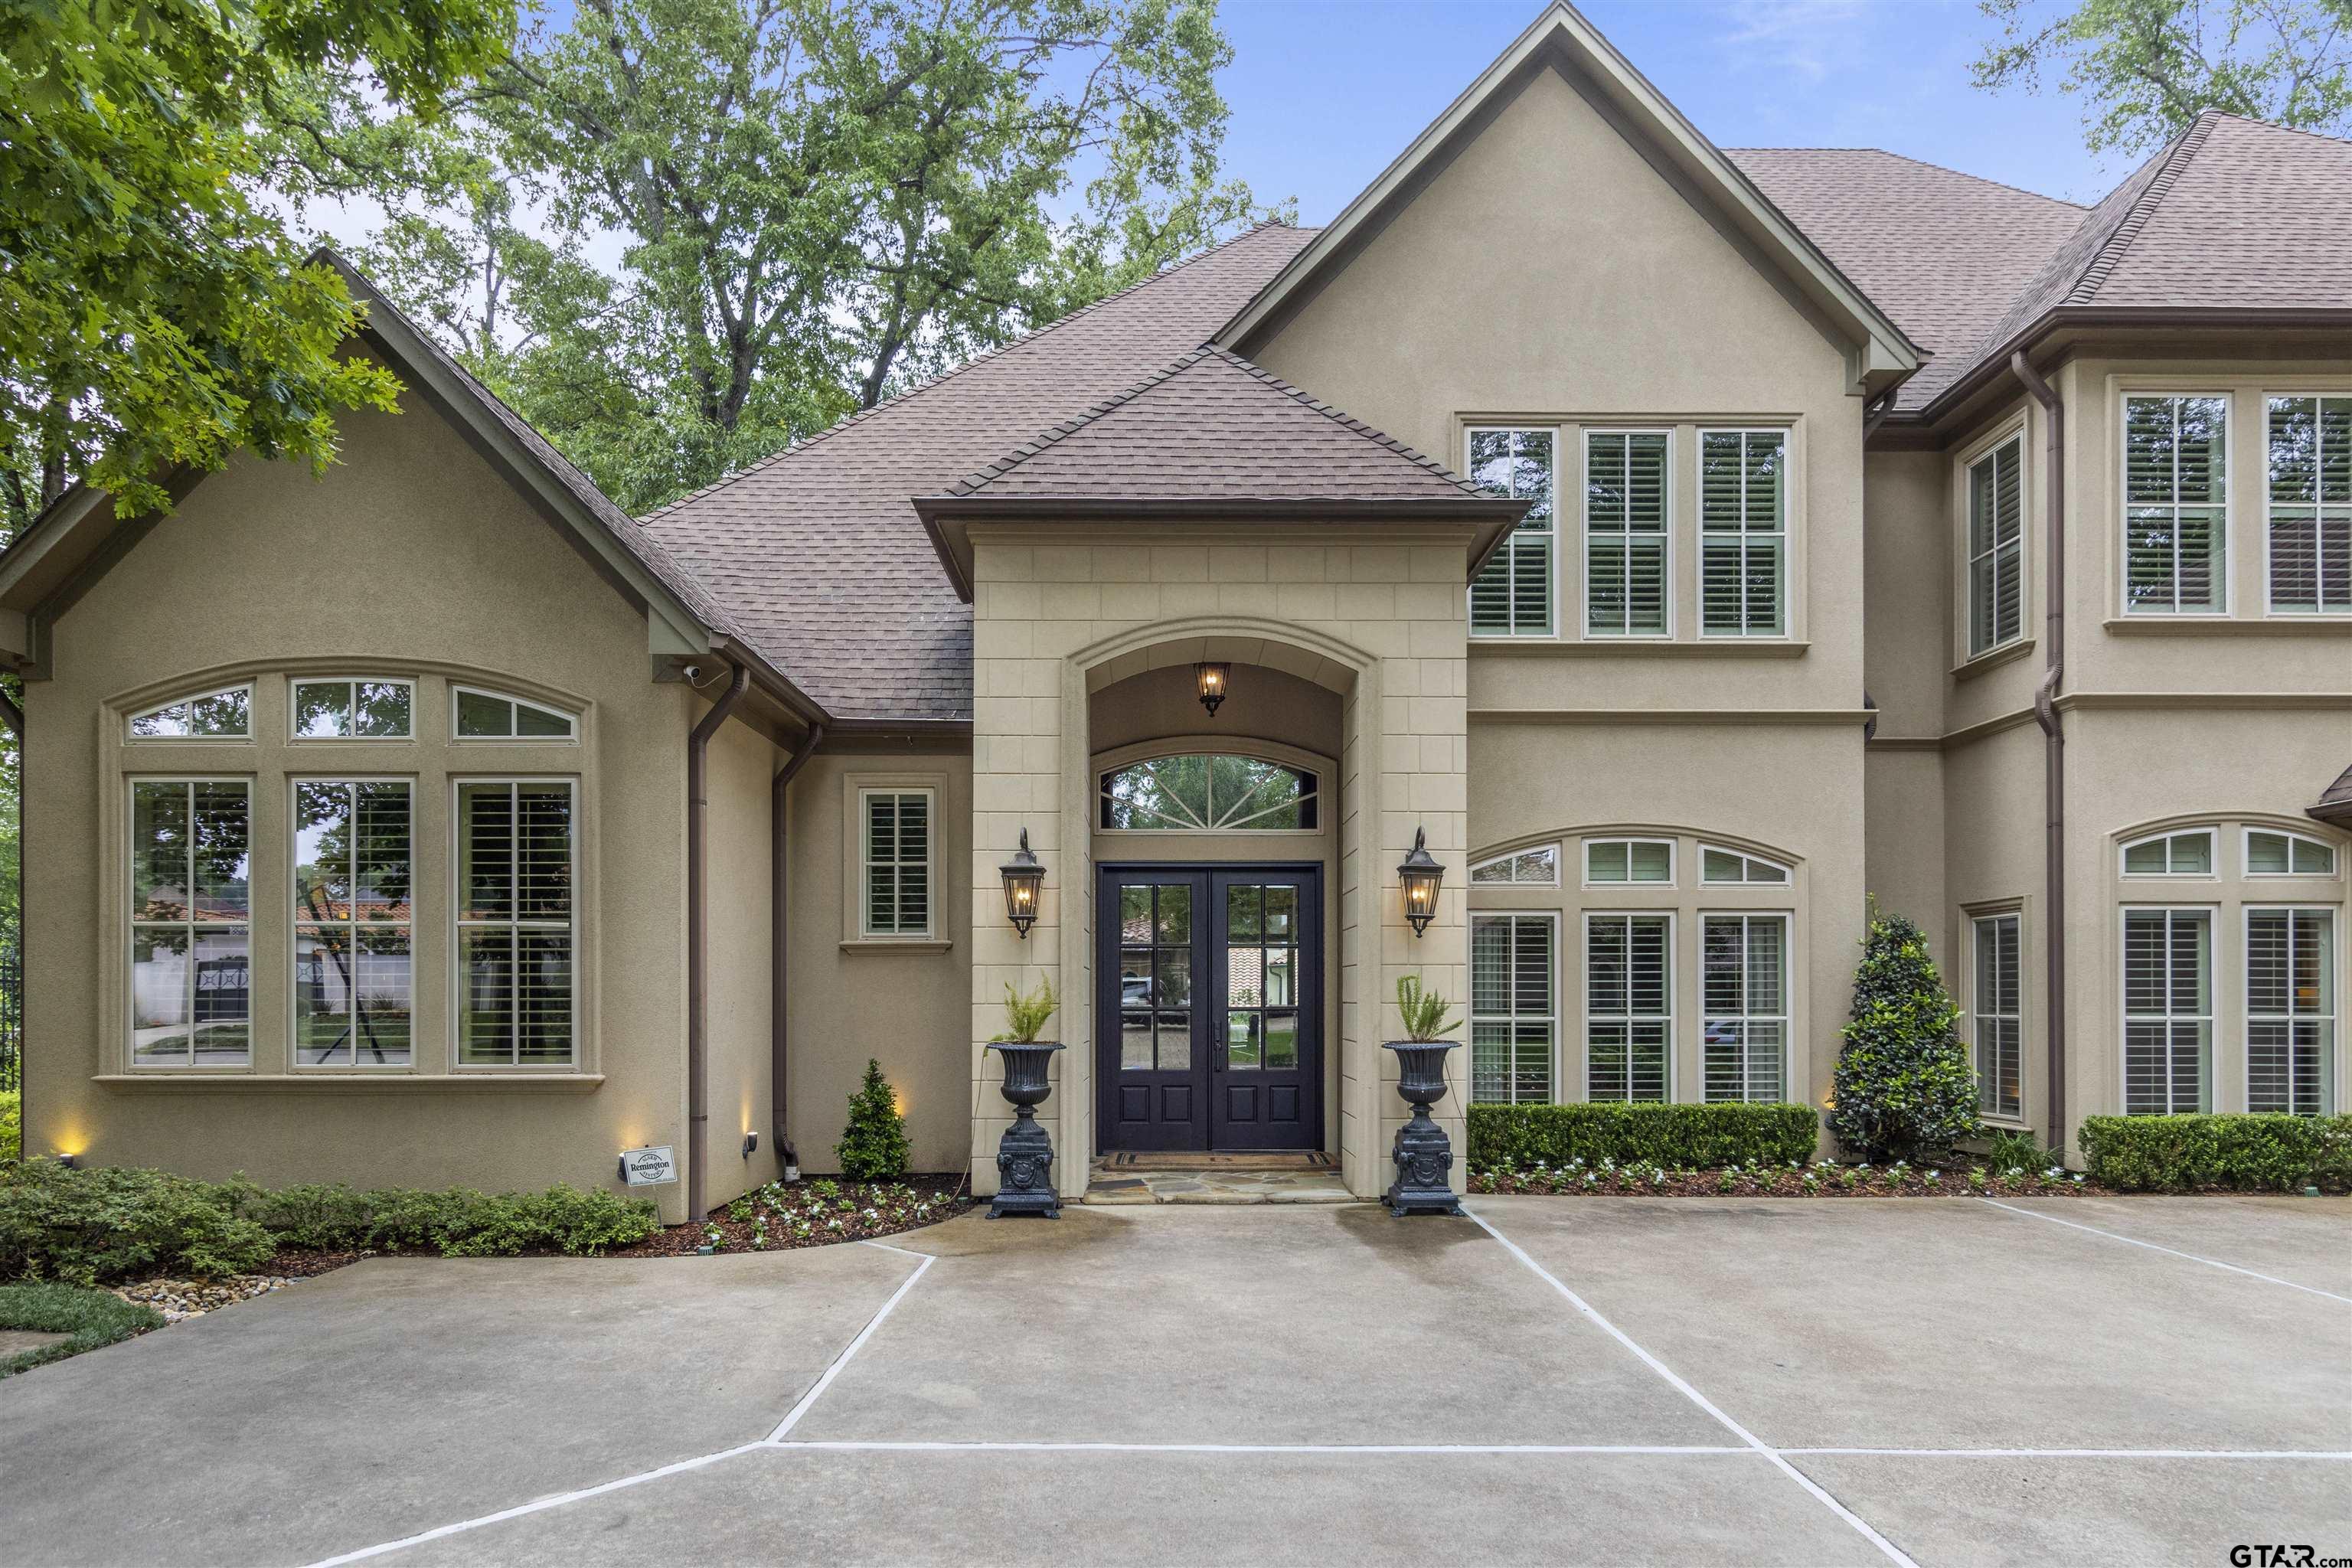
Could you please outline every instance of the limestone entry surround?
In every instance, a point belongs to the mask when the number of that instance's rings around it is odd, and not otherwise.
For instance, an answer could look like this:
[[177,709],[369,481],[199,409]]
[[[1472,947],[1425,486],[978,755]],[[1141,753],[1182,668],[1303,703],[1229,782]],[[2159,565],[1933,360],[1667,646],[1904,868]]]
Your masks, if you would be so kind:
[[[973,524],[974,648],[972,943],[973,1182],[979,1194],[994,1191],[996,1146],[1011,1115],[997,1089],[1002,1068],[985,1043],[1002,1028],[1003,988],[1051,978],[1063,1005],[1048,1033],[1068,1047],[1054,1062],[1055,1092],[1039,1111],[1055,1143],[1057,1184],[1066,1196],[1082,1196],[1095,1148],[1090,692],[1150,669],[1213,658],[1232,663],[1238,693],[1251,667],[1275,668],[1336,691],[1343,707],[1334,960],[1339,973],[1337,1152],[1349,1191],[1375,1196],[1388,1183],[1387,1144],[1404,1118],[1392,1055],[1379,1047],[1400,1032],[1393,997],[1397,977],[1414,972],[1467,1009],[1465,601],[1472,526],[1318,523],[1310,527],[1090,525]],[[1418,938],[1405,921],[1395,871],[1419,828],[1447,872],[1436,918]],[[1045,868],[1039,919],[1024,941],[1007,923],[998,867],[1013,854],[1023,829]],[[1449,1062],[1451,1091],[1434,1110],[1461,1151],[1467,1048]]]

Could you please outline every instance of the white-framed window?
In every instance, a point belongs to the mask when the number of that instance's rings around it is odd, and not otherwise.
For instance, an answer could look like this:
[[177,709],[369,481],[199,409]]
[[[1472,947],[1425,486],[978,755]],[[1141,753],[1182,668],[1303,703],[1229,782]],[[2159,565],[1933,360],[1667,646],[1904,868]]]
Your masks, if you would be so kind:
[[1969,540],[1967,625],[1970,657],[1985,653],[2021,637],[2023,627],[2023,500],[2021,483],[2022,437],[2012,437],[1970,465],[1968,471]]
[[2021,922],[2017,911],[2003,911],[1972,918],[1973,977],[1970,996],[1970,1019],[1981,1114],[2013,1119],[2021,1115],[2021,977],[2020,942]]
[[1547,914],[1474,914],[1471,934],[1472,1100],[1485,1103],[1546,1103],[1551,1101],[1557,1023],[1557,988],[1554,983],[1556,917]]
[[1470,588],[1470,633],[1476,637],[1552,636],[1555,628],[1553,613],[1557,498],[1557,431],[1550,428],[1473,428],[1467,431],[1467,479],[1487,493],[1531,501],[1528,512],[1486,563]]
[[1592,430],[1584,433],[1584,630],[1587,637],[1665,637],[1670,631],[1669,483],[1671,437],[1665,430]]
[[1586,886],[1648,885],[1672,886],[1675,880],[1673,839],[1627,838],[1589,838],[1583,841]]
[[2125,844],[2122,852],[2123,873],[2130,877],[2176,876],[2211,877],[2215,872],[2215,831],[2210,827],[2153,836]]
[[1593,1100],[1665,1101],[1670,1096],[1670,1060],[1674,1037],[1673,916],[1662,913],[1588,913],[1585,918],[1587,1098]]
[[2333,877],[2336,868],[2335,847],[2316,839],[2284,830],[2249,827],[2245,830],[2243,845],[2243,873],[2249,877],[2299,876]]
[[251,784],[246,779],[134,779],[130,782],[128,877],[130,1008],[128,1042],[131,1065],[141,1068],[241,1068],[251,1065],[250,949],[250,865]]
[[451,687],[453,740],[570,741],[577,737],[575,717],[559,710],[502,692],[465,686]]
[[866,789],[860,791],[862,909],[861,934],[879,938],[928,938],[932,934],[931,862],[935,795],[930,789]]
[[207,693],[175,700],[132,713],[126,723],[129,741],[183,740],[214,741],[250,739],[253,688],[250,682]]
[[2212,918],[2210,910],[2175,907],[2125,909],[2122,963],[2125,1103],[2126,1114],[2162,1114],[2203,1111],[2210,1106],[2210,1079]]
[[1762,885],[1783,886],[1789,883],[1790,873],[1789,867],[1740,850],[1703,844],[1700,847],[1702,885],[1715,886],[1732,885]]
[[407,1067],[414,1063],[413,887],[413,784],[407,779],[297,779],[293,781],[292,999],[295,1062],[299,1066]]
[[577,829],[576,786],[571,779],[461,779],[455,781],[455,963],[459,1064],[467,1067],[562,1067],[575,1060]]
[[1192,753],[1148,759],[1103,772],[1099,780],[1099,827],[1106,831],[1214,832],[1308,831],[1318,827],[1318,775],[1311,771],[1245,755]]
[[1785,634],[1789,433],[1784,429],[1701,429],[1700,434],[1700,578],[1701,633],[1706,637],[1778,637]]
[[414,682],[404,679],[339,678],[299,678],[289,682],[292,710],[289,734],[293,740],[407,740],[413,736]]
[[2246,1041],[2248,1111],[2326,1114],[2332,1100],[2331,1064],[2336,1043],[2335,954],[2335,910],[2329,908],[2251,907],[2246,910]]
[[2267,403],[2267,573],[2269,610],[2280,614],[2352,614],[2352,396],[2272,396]]
[[1707,914],[1702,916],[1701,973],[1704,1096],[1706,1100],[1778,1101],[1785,1098],[1785,1062],[1789,1019],[1788,919],[1782,914]]
[[1558,845],[1545,845],[1518,850],[1479,862],[1471,868],[1470,876],[1473,886],[1559,887],[1559,849]]
[[2127,614],[2221,614],[2227,609],[2228,499],[2227,494],[2228,398],[2218,395],[2133,395],[2124,398],[2125,609]]

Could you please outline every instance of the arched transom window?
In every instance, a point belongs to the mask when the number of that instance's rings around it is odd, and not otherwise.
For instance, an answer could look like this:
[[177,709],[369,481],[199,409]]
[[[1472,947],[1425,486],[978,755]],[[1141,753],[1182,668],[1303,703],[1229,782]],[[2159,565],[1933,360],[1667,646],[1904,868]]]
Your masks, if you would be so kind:
[[1228,754],[1188,754],[1150,759],[1108,771],[1101,775],[1100,826],[1111,830],[1213,832],[1315,829],[1318,777],[1311,772],[1255,758]]

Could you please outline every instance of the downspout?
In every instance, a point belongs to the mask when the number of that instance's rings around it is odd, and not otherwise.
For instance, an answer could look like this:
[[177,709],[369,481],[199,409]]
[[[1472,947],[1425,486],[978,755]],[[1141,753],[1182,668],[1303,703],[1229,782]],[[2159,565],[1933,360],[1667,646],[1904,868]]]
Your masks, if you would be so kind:
[[707,1210],[704,1164],[707,1147],[708,1013],[707,818],[707,748],[709,740],[736,708],[751,683],[750,667],[740,663],[732,667],[730,683],[690,733],[688,753],[688,1115],[687,1198],[688,1224],[700,1224]]
[[2046,531],[2048,545],[2045,593],[2045,672],[2034,694],[2034,717],[2045,738],[2045,899],[2048,1089],[2048,1142],[2053,1154],[2064,1148],[2066,1065],[2063,736],[2055,702],[2064,672],[2065,535],[2063,471],[2064,408],[2057,395],[2020,350],[2012,353],[2010,367],[2043,410],[2045,418]]
[[797,1152],[787,1130],[788,1015],[787,992],[788,948],[788,787],[824,739],[827,727],[822,722],[813,722],[803,742],[774,776],[772,786],[772,1131],[779,1162],[787,1181],[797,1177]]

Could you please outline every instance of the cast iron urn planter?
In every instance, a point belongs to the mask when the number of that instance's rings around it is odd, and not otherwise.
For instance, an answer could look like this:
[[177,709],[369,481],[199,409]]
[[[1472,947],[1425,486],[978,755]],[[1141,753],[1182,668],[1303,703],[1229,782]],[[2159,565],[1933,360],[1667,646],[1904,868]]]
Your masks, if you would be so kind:
[[1400,1072],[1399,1093],[1412,1107],[1410,1120],[1396,1133],[1392,1152],[1397,1175],[1384,1196],[1392,1215],[1432,1214],[1460,1215],[1459,1197],[1449,1185],[1453,1156],[1447,1133],[1431,1117],[1429,1107],[1446,1091],[1444,1067],[1446,1053],[1457,1047],[1456,1041],[1386,1041],[1385,1047],[1398,1054]]
[[1064,1048],[1059,1043],[992,1042],[991,1047],[1001,1053],[1003,1067],[1003,1097],[1015,1107],[1015,1122],[1002,1136],[998,1158],[1001,1185],[989,1212],[991,1219],[1014,1215],[1036,1215],[1057,1219],[1062,1207],[1052,1180],[1053,1152],[1048,1133],[1035,1119],[1034,1108],[1051,1093],[1046,1071],[1051,1054]]

